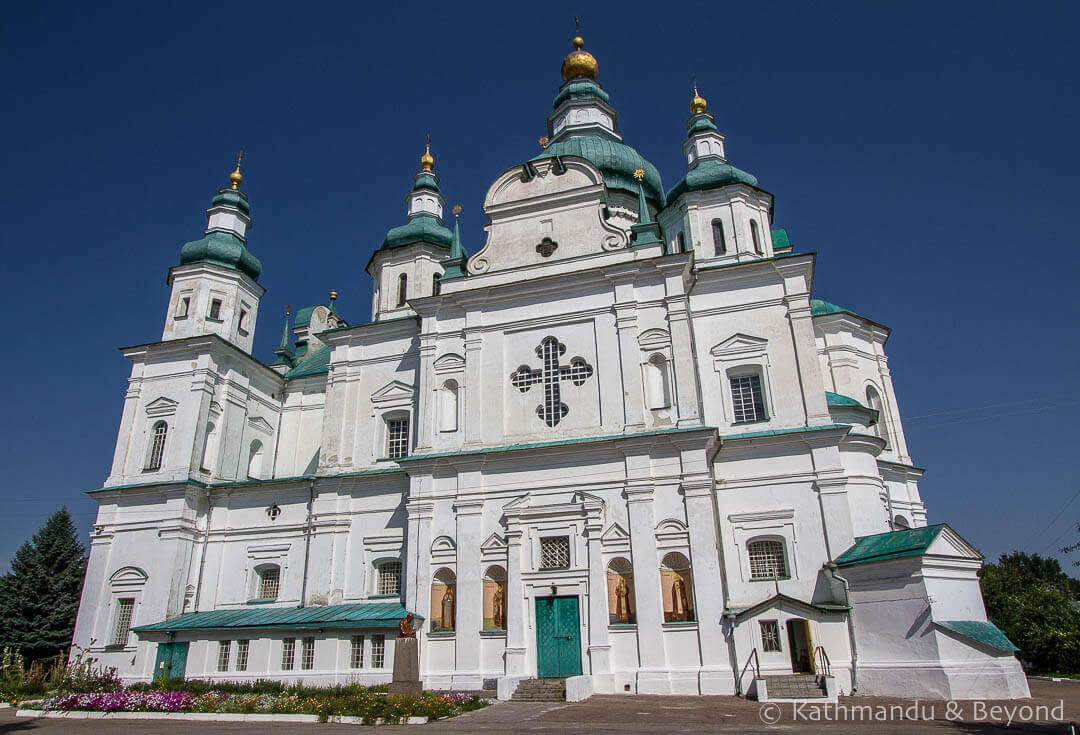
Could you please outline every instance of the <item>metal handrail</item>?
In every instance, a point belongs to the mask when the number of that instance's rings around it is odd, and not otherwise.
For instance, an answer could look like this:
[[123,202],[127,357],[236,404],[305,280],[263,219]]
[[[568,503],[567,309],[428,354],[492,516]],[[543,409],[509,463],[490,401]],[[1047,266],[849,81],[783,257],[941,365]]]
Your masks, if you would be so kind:
[[750,666],[753,661],[755,677],[760,678],[761,677],[760,668],[760,663],[756,647],[752,649],[750,656],[749,655],[746,663],[740,672],[740,680]]
[[819,645],[815,647],[815,656],[819,662],[819,668],[818,673],[825,676],[831,676],[831,663],[824,647]]

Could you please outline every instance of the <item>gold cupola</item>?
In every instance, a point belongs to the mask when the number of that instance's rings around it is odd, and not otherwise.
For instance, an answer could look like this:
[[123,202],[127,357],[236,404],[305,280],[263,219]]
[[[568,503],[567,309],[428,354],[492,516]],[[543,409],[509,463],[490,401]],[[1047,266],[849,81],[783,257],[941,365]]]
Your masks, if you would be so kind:
[[699,95],[696,83],[694,81],[693,88],[694,95],[691,101],[690,106],[691,113],[695,115],[703,113],[706,111],[707,103],[705,99]]
[[572,42],[575,50],[566,56],[563,62],[561,70],[562,78],[564,82],[579,78],[595,80],[598,75],[598,64],[595,58],[589,53],[583,50],[584,42],[580,36],[575,36]]
[[430,152],[430,140],[426,146],[425,154],[423,154],[420,160],[421,170],[425,172],[429,172],[433,171],[434,165],[434,159]]

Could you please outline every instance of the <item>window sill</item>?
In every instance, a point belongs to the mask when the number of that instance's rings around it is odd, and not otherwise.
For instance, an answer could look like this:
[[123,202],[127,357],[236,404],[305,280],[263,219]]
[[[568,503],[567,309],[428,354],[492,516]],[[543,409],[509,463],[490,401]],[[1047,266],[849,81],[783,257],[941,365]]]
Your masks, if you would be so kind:
[[249,333],[246,329],[238,328],[238,334],[245,337],[249,335]]
[[135,650],[135,647],[131,647],[126,644],[110,644],[103,647],[103,652],[113,653],[117,652],[121,652],[129,650]]
[[208,316],[207,316],[205,320],[206,322],[217,323],[223,323],[224,320],[219,318],[215,318]]
[[246,604],[253,605],[259,605],[270,604],[274,603],[278,601],[276,597],[274,598],[261,598],[249,599]]
[[758,419],[750,421],[734,422],[730,425],[734,427],[739,426],[747,426],[751,425],[768,423],[770,419],[767,416],[766,418]]
[[187,314],[183,314],[185,315],[178,315],[174,316],[174,321],[180,321],[185,320],[189,318]]
[[754,583],[781,581],[786,581],[792,578],[789,576],[782,577],[756,578],[752,578],[748,581]]
[[481,637],[494,638],[505,638],[506,634],[507,633],[505,629],[487,629],[485,630],[481,630],[479,634]]
[[673,621],[661,623],[664,629],[697,629],[698,625],[698,621]]
[[439,631],[432,631],[428,632],[427,636],[428,638],[443,639],[454,639],[456,635],[456,631],[450,630],[445,631],[441,630]]
[[636,623],[611,623],[607,626],[609,631],[634,631],[638,628]]

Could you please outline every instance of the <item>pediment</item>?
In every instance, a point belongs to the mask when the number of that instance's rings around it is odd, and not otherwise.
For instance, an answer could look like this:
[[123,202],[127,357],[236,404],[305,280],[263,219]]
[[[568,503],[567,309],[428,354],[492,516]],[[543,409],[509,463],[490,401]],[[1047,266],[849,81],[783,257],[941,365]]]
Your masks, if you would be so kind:
[[272,425],[267,420],[260,416],[252,416],[248,418],[248,425],[257,430],[267,434],[272,434],[274,429]]
[[403,401],[411,402],[415,396],[416,391],[413,386],[395,380],[387,384],[375,392],[371,395],[371,401],[376,404]]
[[977,560],[982,559],[982,555],[954,531],[946,525],[928,547],[925,554],[929,555]]
[[127,566],[119,569],[110,576],[110,583],[113,585],[137,585],[145,583],[148,578],[147,573],[140,568],[132,566]]
[[439,373],[446,372],[457,372],[463,370],[465,366],[465,360],[461,355],[453,353],[448,353],[436,359],[433,364],[434,369]]
[[493,532],[481,546],[481,549],[485,551],[500,550],[506,549],[508,545],[504,538]]
[[170,415],[175,413],[178,406],[178,402],[165,397],[159,397],[146,405],[145,410],[148,416],[156,417]]
[[638,342],[641,349],[648,351],[658,349],[670,345],[670,333],[663,329],[657,328],[654,328],[643,331],[638,337]]
[[431,545],[431,552],[451,552],[456,550],[456,545],[453,539],[447,536],[443,535],[436,538]]
[[713,357],[744,356],[763,353],[767,350],[767,339],[757,337],[741,333],[737,333],[712,347],[710,353]]
[[656,533],[687,533],[688,529],[685,523],[677,519],[671,518],[660,521],[660,522],[656,527]]
[[612,541],[629,540],[630,536],[628,532],[617,522],[613,522],[601,535],[601,539],[604,541]]
[[529,495],[523,495],[509,502],[503,506],[504,511],[509,511],[520,510],[529,507]]

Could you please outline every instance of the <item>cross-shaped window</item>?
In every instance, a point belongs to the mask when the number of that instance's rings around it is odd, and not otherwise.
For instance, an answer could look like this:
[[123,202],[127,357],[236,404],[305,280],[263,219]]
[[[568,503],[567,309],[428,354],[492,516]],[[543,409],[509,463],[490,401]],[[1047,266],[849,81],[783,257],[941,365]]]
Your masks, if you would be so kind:
[[543,367],[534,370],[523,364],[510,377],[511,383],[523,393],[528,392],[532,385],[543,383],[544,387],[544,401],[536,410],[537,416],[550,427],[555,427],[570,410],[561,400],[560,381],[569,380],[576,386],[581,386],[593,373],[593,369],[583,358],[574,358],[569,365],[560,365],[559,359],[567,349],[555,337],[545,337],[536,349],[537,356],[543,361]]

